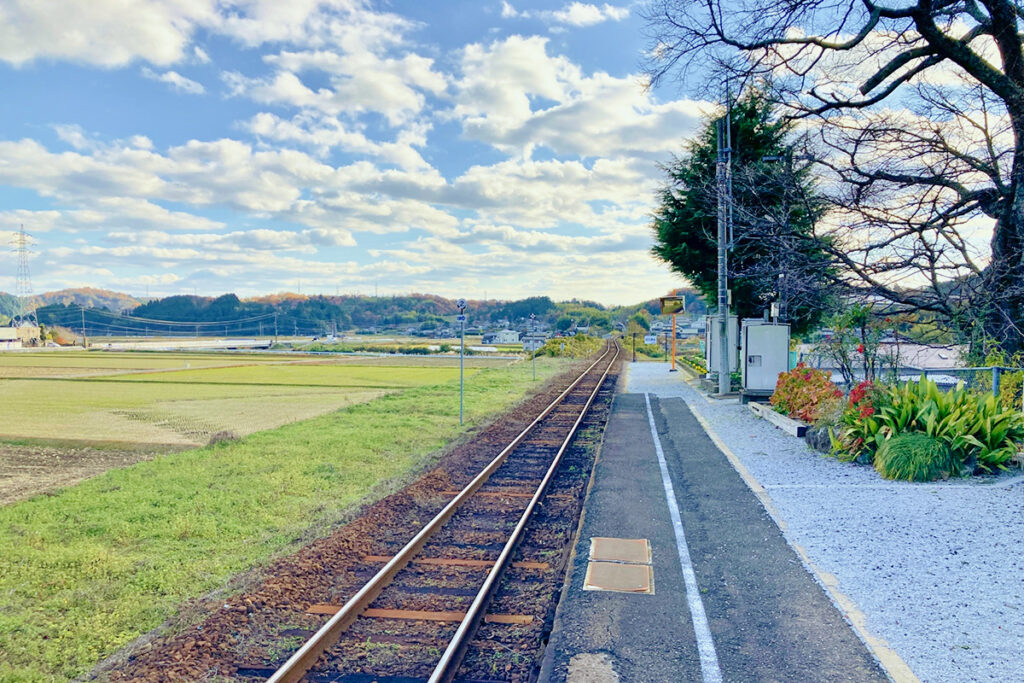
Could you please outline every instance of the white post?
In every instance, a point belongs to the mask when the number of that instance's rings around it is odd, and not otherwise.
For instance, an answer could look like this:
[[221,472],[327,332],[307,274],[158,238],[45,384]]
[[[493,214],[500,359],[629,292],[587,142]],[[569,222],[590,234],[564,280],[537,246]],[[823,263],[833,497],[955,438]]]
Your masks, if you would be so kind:
[[464,341],[465,323],[464,319],[461,324],[461,336],[460,359],[460,404],[459,421],[460,427],[463,423],[463,413],[464,391],[464,355],[465,345]]
[[464,362],[465,340],[465,324],[466,318],[464,313],[467,303],[465,299],[459,298],[456,303],[459,313],[458,318],[461,324],[460,333],[461,340],[460,349],[460,390],[459,413],[459,425],[463,426],[464,388]]

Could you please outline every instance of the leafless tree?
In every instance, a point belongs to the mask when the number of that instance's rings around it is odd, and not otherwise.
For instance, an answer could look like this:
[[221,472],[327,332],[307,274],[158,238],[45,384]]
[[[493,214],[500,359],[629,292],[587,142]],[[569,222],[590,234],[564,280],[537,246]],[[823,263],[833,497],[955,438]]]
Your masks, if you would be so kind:
[[1024,349],[1024,49],[1021,37],[1024,7],[1014,0],[734,0],[653,0],[645,10],[653,43],[647,68],[653,84],[668,79],[727,75],[740,81],[763,80],[772,84],[774,96],[816,139],[816,157],[830,176],[825,188],[837,207],[825,229],[849,284],[874,297],[883,297],[907,310],[930,311],[965,330],[975,326],[1009,352]]

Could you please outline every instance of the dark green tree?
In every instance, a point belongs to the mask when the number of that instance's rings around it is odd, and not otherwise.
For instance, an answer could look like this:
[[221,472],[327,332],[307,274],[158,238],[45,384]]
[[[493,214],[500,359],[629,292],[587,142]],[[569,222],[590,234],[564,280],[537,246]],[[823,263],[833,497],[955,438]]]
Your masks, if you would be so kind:
[[[734,222],[733,239],[729,252],[729,287],[732,292],[733,312],[742,317],[759,317],[772,301],[779,301],[783,319],[791,324],[796,335],[814,328],[831,307],[833,298],[828,287],[833,263],[813,229],[826,210],[809,171],[795,156],[791,124],[778,118],[763,91],[748,90],[731,108],[732,158]],[[654,254],[691,282],[712,306],[717,299],[717,197],[716,180],[717,138],[714,120],[708,120],[699,135],[686,146],[685,153],[664,168],[668,182],[660,189],[652,227],[655,233]]]

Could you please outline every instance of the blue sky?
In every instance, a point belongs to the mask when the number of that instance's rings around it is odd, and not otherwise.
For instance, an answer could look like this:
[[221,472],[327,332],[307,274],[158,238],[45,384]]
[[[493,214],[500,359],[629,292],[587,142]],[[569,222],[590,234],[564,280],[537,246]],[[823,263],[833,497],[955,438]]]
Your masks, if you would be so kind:
[[[472,298],[517,298],[534,295],[628,304],[660,295],[682,282],[650,256],[649,216],[660,177],[656,162],[667,160],[695,130],[706,106],[675,91],[644,92],[638,66],[645,44],[637,4],[571,2],[290,0],[50,0],[8,0],[0,4],[0,80],[6,97],[0,120],[0,239],[7,244],[21,223],[33,237],[32,272],[35,291],[92,285],[151,297],[184,293],[255,295],[283,291],[399,294],[417,291]],[[14,291],[16,264],[13,254],[0,264],[0,291]]]

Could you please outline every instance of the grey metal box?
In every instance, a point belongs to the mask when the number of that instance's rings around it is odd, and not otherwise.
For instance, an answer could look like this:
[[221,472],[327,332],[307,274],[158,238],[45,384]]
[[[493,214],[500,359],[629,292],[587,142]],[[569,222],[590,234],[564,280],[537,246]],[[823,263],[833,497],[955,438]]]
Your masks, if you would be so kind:
[[789,360],[790,326],[786,324],[765,322],[759,319],[743,320],[741,356],[743,360],[742,377],[744,391],[774,392],[779,373],[788,372]]

